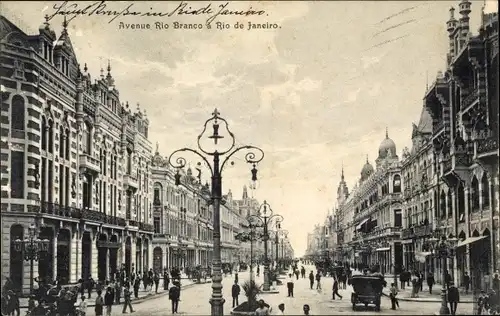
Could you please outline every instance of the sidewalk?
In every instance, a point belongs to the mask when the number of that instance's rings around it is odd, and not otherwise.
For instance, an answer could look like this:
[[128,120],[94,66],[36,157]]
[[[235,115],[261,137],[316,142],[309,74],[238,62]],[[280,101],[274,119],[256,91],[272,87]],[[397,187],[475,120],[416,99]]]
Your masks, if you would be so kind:
[[[168,294],[168,289],[166,292],[163,288],[163,280],[161,280],[159,285],[157,295],[154,291],[154,285],[152,291],[145,291],[143,286],[140,287],[139,292],[138,298],[135,298],[132,293],[132,302],[139,303],[148,300],[152,298],[163,296]],[[181,279],[181,289],[188,288],[196,284],[191,280],[183,277]],[[87,300],[88,307],[95,307],[95,299],[97,296],[96,291],[94,290],[90,299]],[[28,298],[20,298],[20,308],[25,310],[28,306]],[[87,299],[87,292],[85,292],[85,296]],[[171,282],[169,287],[173,286]],[[200,283],[203,284],[203,279]],[[123,303],[123,296],[121,300]],[[80,298],[76,301],[79,302]],[[211,281],[210,279],[206,281]],[[105,293],[103,290],[103,295]]]
[[[440,284],[434,284],[432,294],[429,293],[428,287],[425,283],[423,286],[423,291],[419,291],[416,298],[412,298],[411,295],[412,290],[411,287],[406,286],[404,290],[400,288],[401,283],[398,281],[398,294],[397,298],[401,301],[427,302],[440,303],[441,301],[441,288],[442,288]],[[471,291],[467,294],[465,294],[465,290],[463,288],[459,288],[460,298],[460,303],[474,303],[473,297]],[[383,289],[383,294],[388,297],[390,288],[390,283],[388,279],[387,280],[388,286]]]

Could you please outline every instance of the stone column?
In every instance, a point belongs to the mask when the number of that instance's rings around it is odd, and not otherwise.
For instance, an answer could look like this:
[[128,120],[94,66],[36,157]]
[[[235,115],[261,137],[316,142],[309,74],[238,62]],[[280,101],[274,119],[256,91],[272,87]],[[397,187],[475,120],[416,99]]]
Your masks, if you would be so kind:
[[[470,222],[470,214],[471,210],[469,209],[470,187],[468,184],[464,189],[464,200],[465,212],[464,217],[465,215],[466,231],[466,237],[470,237],[471,233]],[[471,277],[470,264],[470,244],[465,245],[465,267],[463,267],[463,272],[467,272]]]
[[97,235],[99,234],[95,233],[92,237],[91,250],[91,274],[93,279],[96,280],[97,280],[98,263],[98,250],[96,241],[98,236]]
[[58,228],[56,228],[53,241],[53,259],[54,257],[53,264],[53,279],[55,280],[57,277],[57,265],[58,257],[57,252]]
[[79,231],[76,231],[73,235],[71,241],[71,263],[70,272],[71,270],[70,278],[70,282],[75,283],[80,279],[81,271],[81,250],[82,248],[81,235]]
[[106,266],[107,268],[105,272],[105,280],[111,279],[110,278],[110,268],[111,270],[110,263],[110,253],[111,249],[110,248],[106,248]]

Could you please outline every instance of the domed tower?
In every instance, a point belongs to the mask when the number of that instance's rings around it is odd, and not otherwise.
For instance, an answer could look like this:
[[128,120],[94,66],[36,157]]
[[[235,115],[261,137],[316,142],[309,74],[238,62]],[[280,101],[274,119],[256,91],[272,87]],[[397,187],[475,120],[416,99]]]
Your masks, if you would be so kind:
[[342,165],[341,178],[341,180],[338,186],[337,195],[337,201],[338,205],[342,205],[348,197],[349,196],[349,192],[348,187],[345,181],[344,174],[344,170]]
[[394,159],[398,160],[398,157],[396,153],[396,146],[393,140],[389,138],[387,127],[386,130],[386,136],[384,140],[381,143],[379,147],[378,153],[379,153],[377,160],[376,158],[376,164],[378,168],[384,160],[388,159],[392,160]]
[[372,165],[370,163],[367,156],[366,162],[361,171],[361,182],[365,181],[367,179],[374,173],[374,169]]

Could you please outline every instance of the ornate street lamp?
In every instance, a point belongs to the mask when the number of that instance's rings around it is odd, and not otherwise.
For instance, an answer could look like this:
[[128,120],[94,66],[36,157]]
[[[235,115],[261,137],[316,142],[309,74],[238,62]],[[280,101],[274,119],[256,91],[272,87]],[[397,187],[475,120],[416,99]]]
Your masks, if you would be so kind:
[[455,257],[455,249],[458,244],[458,239],[452,236],[453,237],[447,238],[444,234],[440,240],[434,237],[430,238],[428,241],[430,245],[430,249],[433,256],[442,260],[442,279],[441,302],[440,315],[449,315],[450,311],[448,306],[447,295],[447,289],[445,279],[447,271],[447,259]]
[[[182,168],[186,166],[186,160],[182,157],[172,158],[177,154],[181,152],[189,152],[198,155],[204,162],[211,172],[211,198],[214,209],[213,228],[213,248],[214,246],[212,268],[213,272],[212,281],[212,296],[210,300],[211,308],[211,315],[216,316],[223,315],[223,305],[225,301],[222,294],[221,253],[220,212],[220,208],[222,196],[222,173],[226,164],[235,153],[245,150],[249,151],[245,156],[246,162],[252,164],[251,175],[251,179],[257,182],[257,173],[256,164],[260,162],[264,157],[264,153],[260,148],[248,145],[235,148],[235,138],[233,134],[229,129],[227,121],[221,117],[219,112],[215,109],[211,117],[206,121],[202,132],[198,137],[197,141],[198,149],[202,152],[189,148],[184,148],[174,151],[170,156],[168,160],[170,165],[178,169]],[[219,140],[225,137],[219,134],[220,122],[224,123],[227,132],[231,140],[231,144],[228,148],[219,150],[217,149],[207,150],[203,148],[200,142],[205,133],[208,124],[211,123],[213,131],[208,138],[213,141],[216,148]],[[175,176],[175,183],[179,186],[181,174],[178,171]],[[208,159],[210,156],[213,160],[212,166]],[[201,162],[197,162],[198,167],[201,167]],[[229,164],[234,165],[232,161]]]
[[262,228],[262,226],[260,225],[256,225],[250,222],[249,225],[250,231],[248,232],[238,233],[235,237],[235,239],[241,242],[250,242],[250,270],[249,268],[250,276],[250,280],[252,281],[254,280],[253,265],[253,242],[256,241],[260,240],[263,238],[263,234],[261,232],[257,231],[258,228]]
[[28,229],[28,236],[24,240],[16,239],[14,242],[15,250],[23,254],[25,260],[30,262],[30,294],[33,294],[34,280],[34,262],[39,260],[42,253],[47,252],[49,248],[50,241],[46,239],[42,240],[38,238],[38,229],[36,225],[32,223]]
[[263,201],[265,202],[260,206],[257,214],[252,214],[248,216],[248,221],[255,221],[260,222],[263,227],[264,231],[263,237],[264,245],[264,278],[263,291],[270,291],[269,269],[268,246],[267,242],[269,239],[269,235],[268,226],[271,221],[274,220],[277,222],[283,222],[283,216],[274,213],[267,201]]

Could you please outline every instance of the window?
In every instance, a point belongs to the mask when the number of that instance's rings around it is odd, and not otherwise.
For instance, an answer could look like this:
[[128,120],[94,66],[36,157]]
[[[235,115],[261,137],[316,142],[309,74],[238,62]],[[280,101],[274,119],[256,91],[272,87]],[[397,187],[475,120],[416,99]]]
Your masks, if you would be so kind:
[[53,120],[49,120],[48,133],[48,151],[49,153],[53,153],[54,141],[54,125]]
[[161,204],[160,199],[160,190],[159,188],[155,188],[154,191],[154,203],[155,205],[159,205]]
[[19,138],[24,138],[25,124],[25,103],[24,98],[18,95],[15,95],[12,100],[11,118],[12,124],[12,137]]
[[441,191],[440,198],[440,208],[441,218],[445,218],[446,214],[446,196],[444,192],[445,191]]
[[52,160],[48,160],[48,182],[47,189],[48,193],[47,202],[52,203],[53,203],[53,180],[54,174],[53,176],[54,170],[53,162]]
[[59,135],[60,139],[59,144],[59,155],[62,160],[64,157],[65,149],[64,151],[65,143],[64,136],[65,136],[63,127],[61,126],[59,130]]
[[476,176],[474,176],[472,181],[471,190],[471,195],[472,209],[473,211],[477,211],[479,208],[479,184],[477,179]]
[[484,173],[481,182],[482,202],[483,208],[485,208],[489,207],[490,203],[489,200],[490,186],[487,177],[486,173]]
[[82,143],[82,150],[84,154],[90,155],[91,153],[91,128],[88,122],[86,122],[83,124]]
[[11,181],[10,185],[11,189],[11,198],[24,198],[24,178],[25,180],[24,172],[24,168],[25,164],[24,159],[24,152],[12,151],[11,156]]
[[161,233],[160,218],[155,216],[154,219],[154,233]]
[[91,204],[91,200],[92,190],[91,185],[92,185],[88,176],[89,175],[85,175],[83,181],[83,186],[82,184],[83,189],[82,196],[82,200],[83,208],[90,208]]
[[42,117],[41,128],[41,149],[43,150],[47,150],[47,123],[45,117]]
[[401,179],[400,175],[395,175],[393,181],[393,192],[396,193],[400,193],[401,191]]
[[65,158],[66,160],[70,160],[70,133],[69,129],[66,129],[65,136],[66,134],[65,145]]

